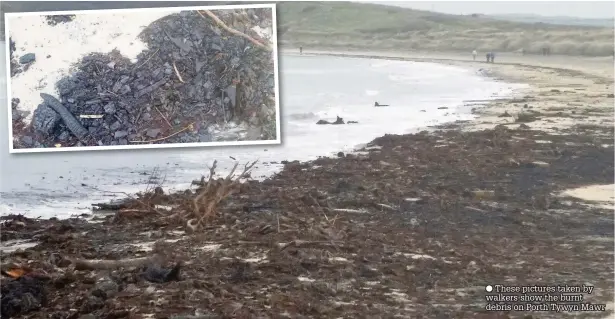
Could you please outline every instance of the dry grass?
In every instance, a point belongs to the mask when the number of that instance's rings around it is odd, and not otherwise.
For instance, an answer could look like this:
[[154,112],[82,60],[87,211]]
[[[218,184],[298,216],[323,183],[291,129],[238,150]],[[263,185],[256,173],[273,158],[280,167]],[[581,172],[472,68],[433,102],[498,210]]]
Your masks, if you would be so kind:
[[345,48],[380,50],[468,51],[477,50],[483,52],[493,50],[500,52],[516,52],[523,49],[526,53],[539,54],[545,46],[550,48],[552,54],[595,56],[612,56],[614,51],[614,28],[607,28],[584,26],[567,26],[543,24],[532,24],[502,21],[481,17],[450,15],[381,5],[338,2],[286,2],[279,5],[278,16],[280,35],[279,41],[283,45],[312,47]]

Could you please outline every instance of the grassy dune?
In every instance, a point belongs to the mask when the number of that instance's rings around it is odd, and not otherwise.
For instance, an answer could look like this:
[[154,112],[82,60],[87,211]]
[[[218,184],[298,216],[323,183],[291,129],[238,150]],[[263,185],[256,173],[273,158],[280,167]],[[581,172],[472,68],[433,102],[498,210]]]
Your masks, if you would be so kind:
[[612,56],[614,51],[614,28],[536,24],[502,21],[479,16],[477,17],[445,14],[372,4],[341,2],[281,2],[278,8],[279,38],[280,44],[290,46],[303,46],[311,48],[338,48],[434,51],[463,51],[468,52],[476,49],[482,52],[493,50],[500,52],[514,52],[523,49],[528,53],[540,53],[543,47],[549,46],[552,54],[599,56]]
[[[543,47],[550,46],[552,54],[596,56],[612,56],[614,51],[614,28],[583,26],[569,26],[525,23],[497,20],[482,16],[477,17],[452,15],[373,4],[342,2],[293,2],[278,2],[279,43],[288,46],[304,46],[310,48],[393,50],[400,51],[462,51],[466,53],[476,49],[482,52],[493,50],[500,52],[514,52],[523,49],[529,53],[540,53]],[[50,2],[33,1],[23,2],[5,2],[0,3],[0,12],[48,11],[53,10],[79,10],[173,6],[182,6],[239,4],[243,2],[174,1],[146,2],[125,1],[119,2],[100,1]],[[3,16],[0,16],[0,30],[4,28]],[[0,37],[4,38],[3,30]]]

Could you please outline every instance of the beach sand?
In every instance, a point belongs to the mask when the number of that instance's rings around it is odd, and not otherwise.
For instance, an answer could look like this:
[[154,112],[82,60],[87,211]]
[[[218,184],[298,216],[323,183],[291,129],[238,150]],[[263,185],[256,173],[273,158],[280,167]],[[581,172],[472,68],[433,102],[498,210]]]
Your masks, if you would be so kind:
[[[361,152],[307,162],[287,162],[282,172],[263,182],[249,182],[237,187],[237,193],[219,205],[215,219],[192,235],[185,218],[196,217],[193,198],[204,189],[178,194],[145,193],[105,215],[94,214],[95,224],[77,220],[48,221],[14,218],[3,225],[3,240],[39,240],[41,245],[1,256],[3,264],[19,262],[46,269],[54,276],[49,307],[38,314],[115,316],[216,315],[222,318],[275,317],[376,318],[380,317],[427,318],[526,318],[527,314],[544,318],[603,318],[613,310],[613,95],[612,60],[499,55],[495,64],[468,61],[468,56],[376,54],[363,52],[356,55],[451,64],[483,70],[486,75],[530,85],[510,99],[497,100],[473,110],[476,120],[433,127],[430,132],[408,135],[387,135],[370,142]],[[590,285],[596,288],[591,295],[583,295],[583,302],[607,305],[607,312],[567,312],[485,311],[485,285]],[[74,269],[75,259],[124,259],[153,256],[168,263],[184,261],[183,281],[153,284],[138,278],[131,266],[109,270]],[[102,298],[97,292],[111,280],[124,289],[108,290]],[[343,54],[321,51],[307,54]]]
[[[535,115],[532,121],[522,123],[533,129],[556,133],[562,130],[590,130],[594,136],[604,136],[605,131],[593,127],[601,127],[612,128],[615,124],[614,109],[614,57],[602,57],[596,58],[565,56],[550,56],[507,54],[497,55],[497,63],[486,63],[478,56],[477,61],[473,61],[470,54],[412,53],[408,54],[385,52],[343,52],[322,50],[310,51],[304,50],[304,54],[316,54],[379,58],[388,59],[392,58],[410,61],[439,63],[481,70],[484,74],[507,82],[529,84],[528,88],[516,93],[517,101],[497,100],[472,112],[478,117],[470,123],[465,124],[463,130],[471,131],[495,128],[498,125],[506,125],[510,128],[517,128],[522,124],[515,120],[519,114],[528,114]],[[615,185],[589,185],[565,193],[580,199],[611,205],[615,204]],[[296,50],[285,49],[281,52],[296,52]],[[506,112],[511,116],[503,116]]]

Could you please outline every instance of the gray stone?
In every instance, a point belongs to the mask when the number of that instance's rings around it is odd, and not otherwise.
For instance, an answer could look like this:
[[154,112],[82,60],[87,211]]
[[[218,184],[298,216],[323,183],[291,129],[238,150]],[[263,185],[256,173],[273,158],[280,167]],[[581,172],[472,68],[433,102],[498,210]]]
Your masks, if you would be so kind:
[[129,85],[124,85],[121,89],[120,93],[122,94],[126,94],[132,91],[131,90],[131,89]]
[[121,126],[121,123],[119,121],[115,121],[110,127],[109,129],[113,131],[114,131],[118,130]]
[[116,112],[116,108],[114,103],[112,101],[104,106],[104,109],[105,113],[110,114],[112,114]]
[[67,102],[72,103],[76,102],[74,101],[76,100],[72,98],[68,98],[67,101]]
[[34,141],[33,140],[30,136],[24,136],[21,138],[21,142],[25,145],[23,146],[32,146]]
[[150,118],[152,118],[150,113],[144,113],[142,116],[142,120],[147,122],[148,121],[152,119]]
[[236,105],[236,86],[234,85],[230,85],[232,86],[227,87],[225,91],[227,95],[227,98],[225,98],[225,102],[228,103],[227,99],[229,99],[233,107],[234,106]]
[[20,115],[21,118],[23,118],[27,117],[30,113],[30,111],[17,111]]
[[146,131],[146,135],[151,138],[155,138],[160,134],[161,130],[159,129],[149,129]]
[[126,145],[128,144],[128,140],[127,139],[123,139],[123,138],[119,140],[119,144],[122,145]]
[[94,290],[91,294],[99,298],[106,299],[112,297],[119,292],[119,287],[117,283],[111,279],[107,277],[102,277],[104,278],[99,279],[95,286]]
[[61,116],[50,107],[45,104],[40,104],[34,112],[32,121],[32,125],[35,130],[46,135],[50,135],[50,134],[57,124],[61,121]]
[[33,53],[27,53],[19,58],[19,63],[22,64],[27,64],[35,61],[36,59],[35,54]]
[[114,135],[115,139],[117,139],[125,137],[129,134],[128,133],[127,131],[116,131]]
[[63,131],[58,137],[59,140],[63,141],[67,140],[70,136],[70,135],[67,131]]
[[212,140],[212,138],[210,134],[204,133],[206,134],[198,134],[199,142],[211,142]]

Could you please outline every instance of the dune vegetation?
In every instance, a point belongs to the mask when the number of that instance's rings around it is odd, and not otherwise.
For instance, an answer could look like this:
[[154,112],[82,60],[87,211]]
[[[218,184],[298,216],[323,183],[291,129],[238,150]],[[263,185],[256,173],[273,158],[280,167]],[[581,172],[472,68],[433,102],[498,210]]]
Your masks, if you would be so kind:
[[[351,2],[318,2],[284,1],[277,3],[279,42],[281,46],[294,47],[303,46],[307,48],[334,49],[417,51],[455,51],[468,52],[475,49],[481,52],[492,50],[499,52],[518,52],[523,49],[526,53],[540,54],[545,47],[549,47],[552,54],[595,56],[612,56],[614,52],[614,29],[596,26],[562,25],[505,21],[481,15],[452,15],[383,5]],[[53,10],[79,10],[171,6],[186,6],[255,3],[251,2],[172,1],[150,2],[125,1],[121,2],[43,2],[39,1],[25,2],[5,2],[0,4],[0,12],[48,11]],[[4,26],[3,19],[0,15],[0,31]],[[4,38],[3,30],[0,38]]]
[[534,24],[497,20],[481,15],[453,15],[374,4],[343,2],[280,2],[278,8],[279,43],[283,46],[315,48],[337,48],[371,50],[460,51],[468,52],[475,49],[482,52],[493,50],[500,52],[519,52],[523,50],[527,53],[540,54],[545,47],[549,47],[551,54],[597,56],[612,56],[614,52],[614,28],[583,26],[568,26],[539,23]]

